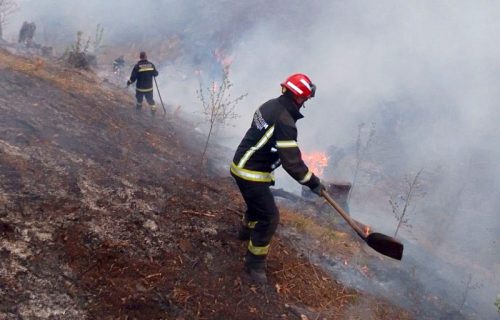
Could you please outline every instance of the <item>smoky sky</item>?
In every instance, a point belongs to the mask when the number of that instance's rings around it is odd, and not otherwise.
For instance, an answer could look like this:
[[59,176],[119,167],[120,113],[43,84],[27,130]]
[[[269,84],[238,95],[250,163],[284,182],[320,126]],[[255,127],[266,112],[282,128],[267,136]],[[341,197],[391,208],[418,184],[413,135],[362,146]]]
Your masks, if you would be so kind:
[[[500,203],[500,91],[498,87],[500,80],[500,2],[488,0],[432,1],[428,0],[390,1],[353,0],[349,1],[178,1],[144,0],[98,1],[24,0],[18,13],[10,19],[6,34],[14,37],[23,20],[36,21],[38,41],[70,41],[78,29],[91,34],[99,22],[105,29],[105,42],[110,45],[137,40],[154,42],[178,34],[189,58],[164,67],[159,79],[167,101],[173,105],[181,105],[190,112],[200,106],[195,93],[199,81],[186,70],[197,55],[203,56],[220,47],[233,57],[230,75],[233,85],[233,96],[248,92],[248,97],[239,103],[237,111],[241,116],[226,133],[225,145],[234,150],[249,126],[253,112],[260,104],[280,94],[280,84],[290,73],[301,72],[308,74],[317,87],[316,97],[307,102],[303,113],[306,117],[298,122],[299,144],[303,151],[328,151],[335,147],[353,151],[360,123],[373,124],[376,132],[366,159],[372,167],[395,180],[424,168],[423,178],[428,192],[415,206],[413,231],[402,230],[403,237],[422,239],[436,232],[447,233],[438,246],[471,259],[494,276],[482,291],[491,295],[500,282],[500,222],[498,210]],[[386,232],[395,226],[387,200],[388,190],[375,199],[365,200],[353,197],[350,211]],[[327,179],[352,180],[352,167],[329,169]],[[366,174],[361,177],[360,189],[379,190],[385,186],[369,180]],[[447,214],[450,218],[443,230],[432,228],[439,216]],[[296,183],[286,179],[283,171],[279,171],[280,186],[298,188]]]

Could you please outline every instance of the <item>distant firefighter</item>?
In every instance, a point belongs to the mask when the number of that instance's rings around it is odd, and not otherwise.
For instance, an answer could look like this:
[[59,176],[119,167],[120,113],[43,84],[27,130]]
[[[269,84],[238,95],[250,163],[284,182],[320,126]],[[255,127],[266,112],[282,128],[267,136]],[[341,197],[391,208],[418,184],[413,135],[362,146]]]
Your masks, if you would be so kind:
[[119,56],[121,57],[116,58],[113,62],[113,72],[116,74],[121,74],[121,71],[125,65],[125,60],[123,55]]
[[140,59],[134,67],[131,74],[130,78],[127,82],[127,86],[131,85],[132,83],[136,82],[136,101],[137,99],[136,109],[141,111],[143,98],[146,97],[147,102],[151,108],[152,115],[154,115],[156,111],[156,106],[155,102],[153,98],[153,77],[155,77],[159,74],[154,64],[147,60],[146,52],[140,52]]
[[35,35],[36,28],[36,24],[34,22],[30,23],[29,23],[25,21],[22,26],[19,33],[18,43],[22,43],[28,46],[31,44]]

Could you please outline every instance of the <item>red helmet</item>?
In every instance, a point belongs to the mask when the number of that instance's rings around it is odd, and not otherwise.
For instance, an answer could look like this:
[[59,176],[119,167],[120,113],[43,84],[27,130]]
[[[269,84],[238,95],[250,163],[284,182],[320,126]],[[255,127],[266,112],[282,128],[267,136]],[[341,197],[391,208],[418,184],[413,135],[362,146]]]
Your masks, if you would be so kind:
[[299,74],[294,74],[288,77],[281,85],[282,87],[286,88],[292,92],[295,96],[308,99],[314,97],[316,89],[316,87],[311,81],[307,75],[298,73]]

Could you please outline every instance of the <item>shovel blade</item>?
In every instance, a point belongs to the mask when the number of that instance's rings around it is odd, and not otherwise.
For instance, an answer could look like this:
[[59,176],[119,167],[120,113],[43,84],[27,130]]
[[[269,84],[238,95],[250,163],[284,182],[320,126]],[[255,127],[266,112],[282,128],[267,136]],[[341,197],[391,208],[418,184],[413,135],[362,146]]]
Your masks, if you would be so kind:
[[401,260],[402,258],[404,248],[403,244],[393,238],[383,234],[379,233],[370,233],[366,239],[366,243],[372,248],[378,252],[384,255],[392,258],[397,260]]

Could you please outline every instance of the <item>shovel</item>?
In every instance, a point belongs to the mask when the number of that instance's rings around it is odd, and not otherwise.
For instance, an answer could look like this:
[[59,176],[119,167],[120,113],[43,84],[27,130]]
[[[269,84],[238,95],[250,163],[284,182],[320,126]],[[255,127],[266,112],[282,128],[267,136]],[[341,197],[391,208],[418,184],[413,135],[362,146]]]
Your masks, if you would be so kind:
[[402,243],[393,238],[383,234],[371,232],[367,234],[361,229],[347,213],[343,210],[341,206],[337,204],[325,190],[320,193],[327,201],[345,220],[356,232],[368,245],[376,251],[384,255],[392,258],[397,260],[401,260],[402,258],[404,248]]
[[164,111],[164,113],[163,120],[166,116],[166,111],[161,95],[156,79],[156,77],[153,77],[155,85],[156,85],[156,87],[158,94],[162,107]]

